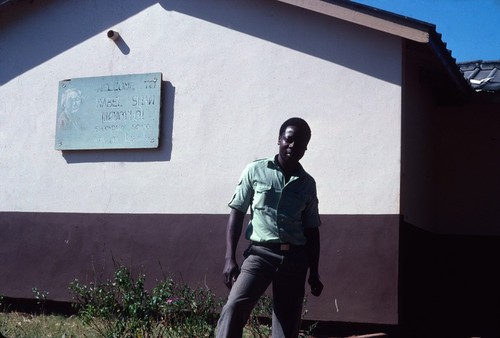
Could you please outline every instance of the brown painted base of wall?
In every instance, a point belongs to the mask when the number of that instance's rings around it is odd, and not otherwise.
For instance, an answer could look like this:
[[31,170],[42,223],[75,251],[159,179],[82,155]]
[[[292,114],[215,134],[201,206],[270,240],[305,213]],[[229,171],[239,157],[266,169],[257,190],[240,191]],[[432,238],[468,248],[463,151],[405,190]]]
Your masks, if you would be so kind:
[[[226,215],[184,214],[95,214],[2,212],[0,216],[0,236],[2,243],[0,250],[0,294],[12,298],[25,299],[34,298],[32,288],[49,293],[48,298],[53,301],[70,302],[72,297],[68,290],[69,283],[77,279],[87,283],[97,278],[109,278],[114,270],[114,262],[126,265],[136,272],[140,270],[146,274],[146,285],[152,286],[166,275],[194,286],[206,285],[220,297],[226,298],[228,291],[222,282],[222,269],[224,264]],[[398,275],[399,215],[323,215],[321,232],[322,240],[320,270],[325,287],[320,299],[309,295],[307,301],[308,314],[305,319],[327,321],[384,324],[398,324]],[[239,247],[240,255],[248,244],[241,239]]]
[[70,316],[77,315],[77,311],[71,302],[54,301],[48,300],[43,302],[43,305],[38,299],[26,299],[3,297],[1,301],[2,306],[0,310],[6,312],[13,312],[24,313],[34,315],[53,315]]
[[[331,327],[355,329],[380,327],[387,331],[398,332],[401,337],[500,337],[500,279],[497,270],[500,259],[500,237],[436,235],[401,222],[398,215],[323,215],[321,261],[320,267],[325,289],[321,298],[308,295],[306,320],[320,321],[321,327],[331,331]],[[179,279],[193,286],[206,285],[220,297],[228,295],[221,276],[224,253],[224,237],[227,215],[179,215],[34,213],[2,212],[0,216],[0,294],[21,303],[33,302],[35,296],[31,288],[49,292],[48,299],[55,304],[67,306],[72,299],[67,286],[76,278],[83,282],[90,282],[97,277],[109,278],[114,270],[114,261],[145,272],[150,286],[166,275]],[[240,254],[247,245],[243,239],[239,248]]]

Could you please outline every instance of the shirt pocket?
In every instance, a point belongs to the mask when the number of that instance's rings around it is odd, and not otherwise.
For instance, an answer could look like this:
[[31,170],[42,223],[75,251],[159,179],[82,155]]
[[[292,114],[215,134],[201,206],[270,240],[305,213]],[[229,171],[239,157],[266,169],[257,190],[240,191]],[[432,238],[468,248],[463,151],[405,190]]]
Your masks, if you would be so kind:
[[256,209],[263,209],[267,207],[273,207],[274,202],[274,196],[275,194],[272,186],[270,185],[259,183],[255,183],[254,185],[253,208]]

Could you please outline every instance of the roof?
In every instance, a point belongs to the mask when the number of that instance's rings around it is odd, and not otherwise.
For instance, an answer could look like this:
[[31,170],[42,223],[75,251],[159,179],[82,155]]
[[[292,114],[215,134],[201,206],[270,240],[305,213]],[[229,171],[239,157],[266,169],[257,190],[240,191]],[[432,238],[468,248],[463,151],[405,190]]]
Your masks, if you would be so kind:
[[347,0],[277,0],[279,1],[303,8],[333,17],[404,38],[416,43],[428,45],[444,71],[450,77],[452,86],[462,94],[470,94],[473,90],[487,92],[500,92],[500,61],[491,61],[487,62],[477,61],[457,64],[456,59],[452,57],[451,51],[447,49],[447,44],[443,42],[441,34],[436,31],[436,25],[362,4]]
[[429,30],[435,29],[434,25],[386,11],[373,7],[346,0],[277,0],[286,3],[339,19],[367,27],[415,41],[425,43],[429,42]]
[[478,92],[495,92],[500,91],[500,61],[485,61],[480,60],[471,62],[457,63],[463,73],[465,78],[467,79],[474,90]]
[[276,0],[339,19],[377,30],[406,39],[417,44],[426,45],[430,50],[439,65],[439,75],[435,75],[442,78],[437,80],[444,80],[441,76],[447,76],[448,78],[445,82],[453,88],[447,88],[447,91],[455,91],[460,96],[468,95],[473,92],[469,83],[464,77],[450,51],[442,40],[441,35],[436,30],[436,25],[362,4],[347,0]]

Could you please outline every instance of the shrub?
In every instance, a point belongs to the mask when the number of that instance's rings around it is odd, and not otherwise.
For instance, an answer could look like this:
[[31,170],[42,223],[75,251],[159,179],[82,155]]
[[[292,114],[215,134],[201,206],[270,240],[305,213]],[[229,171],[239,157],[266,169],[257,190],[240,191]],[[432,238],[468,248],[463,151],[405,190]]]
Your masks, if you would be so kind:
[[[264,295],[259,300],[253,310],[245,329],[252,338],[267,338],[271,336],[272,332],[272,325],[271,321],[273,309],[272,310],[273,302],[272,297]],[[306,338],[310,337],[317,324],[318,323],[314,323],[299,332],[299,338]],[[307,301],[307,296],[305,296],[303,302],[303,309],[302,318],[304,318],[308,311],[306,307]]]
[[100,336],[108,338],[119,337],[214,337],[216,315],[221,305],[221,301],[216,299],[213,293],[207,288],[200,288],[192,289],[185,284],[177,284],[170,278],[159,281],[151,291],[147,291],[144,286],[146,276],[140,272],[137,278],[133,278],[128,268],[119,265],[114,274],[114,278],[101,282],[86,285],[76,280],[70,284],[70,291],[74,294],[75,306],[79,315],[85,323],[93,327]]

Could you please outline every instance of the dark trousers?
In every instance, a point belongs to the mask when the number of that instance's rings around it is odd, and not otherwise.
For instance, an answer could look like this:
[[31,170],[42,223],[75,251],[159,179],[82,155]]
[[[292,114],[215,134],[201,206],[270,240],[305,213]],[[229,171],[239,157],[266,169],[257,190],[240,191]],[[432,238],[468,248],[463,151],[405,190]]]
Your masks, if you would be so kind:
[[273,287],[273,305],[272,338],[297,338],[299,333],[304,295],[304,287],[308,266],[307,254],[305,249],[295,250],[288,252],[282,252],[268,248],[252,245],[245,252],[246,257],[242,264],[240,273],[230,292],[227,302],[223,308],[217,327],[217,338],[235,338],[242,337],[243,330],[255,305],[271,283]]

